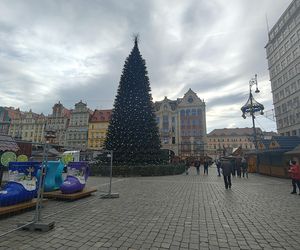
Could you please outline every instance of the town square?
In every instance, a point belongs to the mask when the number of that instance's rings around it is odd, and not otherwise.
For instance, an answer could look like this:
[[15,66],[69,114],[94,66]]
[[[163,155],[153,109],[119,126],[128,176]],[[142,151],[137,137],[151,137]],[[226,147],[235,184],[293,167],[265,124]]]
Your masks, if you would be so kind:
[[235,249],[300,249],[300,47],[300,0],[278,0],[230,1],[215,0],[209,1],[158,1],[82,0],[71,1],[3,0],[0,4],[0,87],[0,249]]

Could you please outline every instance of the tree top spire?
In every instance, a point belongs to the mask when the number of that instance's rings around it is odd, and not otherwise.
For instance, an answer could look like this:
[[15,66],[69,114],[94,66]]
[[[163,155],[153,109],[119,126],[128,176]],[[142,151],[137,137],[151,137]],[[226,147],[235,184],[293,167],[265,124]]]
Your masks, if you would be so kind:
[[139,33],[134,33],[133,36],[133,38],[135,46],[137,46],[139,42]]

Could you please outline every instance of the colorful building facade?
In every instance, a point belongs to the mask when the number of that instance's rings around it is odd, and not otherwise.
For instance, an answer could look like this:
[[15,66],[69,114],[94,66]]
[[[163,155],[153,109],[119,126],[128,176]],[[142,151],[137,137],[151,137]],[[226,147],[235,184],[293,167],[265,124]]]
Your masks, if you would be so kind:
[[2,107],[0,107],[0,134],[5,134],[7,135],[9,131],[10,121],[9,113],[7,109],[8,108]]
[[177,100],[169,100],[167,97],[162,101],[155,102],[155,112],[163,149],[167,149],[171,151],[176,155],[182,158],[191,157],[199,157],[204,156],[206,145],[206,113],[205,102],[198,97],[196,93],[189,89],[182,98],[178,98]]
[[88,135],[88,149],[95,150],[99,150],[103,149],[103,147],[106,136],[107,131],[110,119],[111,119],[112,110],[95,110],[92,115],[89,122]]
[[92,112],[88,109],[87,104],[81,101],[75,104],[75,109],[71,110],[70,119],[69,125],[66,132],[66,147],[67,147],[71,149],[82,150],[86,150],[88,146],[88,134],[89,120],[91,113]]
[[66,146],[66,132],[69,125],[71,111],[67,109],[59,102],[52,107],[52,114],[47,117],[46,127],[45,131],[53,131],[55,135],[55,139],[54,137],[52,143],[62,146]]
[[14,111],[14,116],[15,117],[11,118],[11,122],[9,130],[9,135],[17,139],[29,141],[37,143],[43,143],[44,141],[44,134],[46,122],[46,118],[43,114],[39,114],[35,113],[30,110],[29,112],[22,112],[18,109],[17,109],[15,110]]

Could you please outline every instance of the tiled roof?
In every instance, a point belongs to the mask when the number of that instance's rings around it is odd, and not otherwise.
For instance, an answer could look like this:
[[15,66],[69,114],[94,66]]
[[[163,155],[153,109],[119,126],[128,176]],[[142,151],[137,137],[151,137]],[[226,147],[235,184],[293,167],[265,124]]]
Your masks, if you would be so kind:
[[112,110],[95,110],[91,117],[90,122],[106,122],[110,121],[111,116],[112,112]]
[[69,118],[70,118],[71,114],[71,110],[64,108],[63,109],[63,115]]
[[[249,128],[248,127],[244,128],[231,128],[215,129],[207,135],[210,136],[252,136],[253,134],[253,128]],[[260,128],[256,128],[256,131],[258,135],[262,134],[262,132]]]
[[11,120],[12,118],[12,120],[17,118],[17,117],[22,115],[24,113],[22,112],[21,112],[19,108],[15,109],[12,107],[6,107],[4,108],[8,111],[8,115]]
[[20,149],[19,148],[17,144],[11,136],[3,134],[0,134],[0,152],[7,151],[11,151],[16,152]]
[[300,145],[300,137],[296,136],[273,136],[272,141],[276,141],[280,146],[281,149],[284,149],[291,150]]

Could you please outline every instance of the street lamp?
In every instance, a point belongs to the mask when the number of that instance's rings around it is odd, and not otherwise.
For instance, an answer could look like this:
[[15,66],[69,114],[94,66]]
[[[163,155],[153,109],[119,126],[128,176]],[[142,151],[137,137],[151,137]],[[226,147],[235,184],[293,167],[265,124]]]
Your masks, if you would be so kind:
[[257,78],[257,74],[255,74],[255,77],[250,79],[249,84],[249,97],[245,105],[242,106],[241,111],[243,112],[242,116],[245,120],[247,115],[252,117],[253,131],[253,133],[255,149],[257,150],[258,147],[257,142],[257,138],[255,124],[255,114],[259,114],[263,115],[264,114],[263,109],[264,111],[264,106],[255,100],[252,94],[252,90],[251,89],[253,85],[256,85],[256,88],[255,93],[259,93],[260,92],[258,88]]

